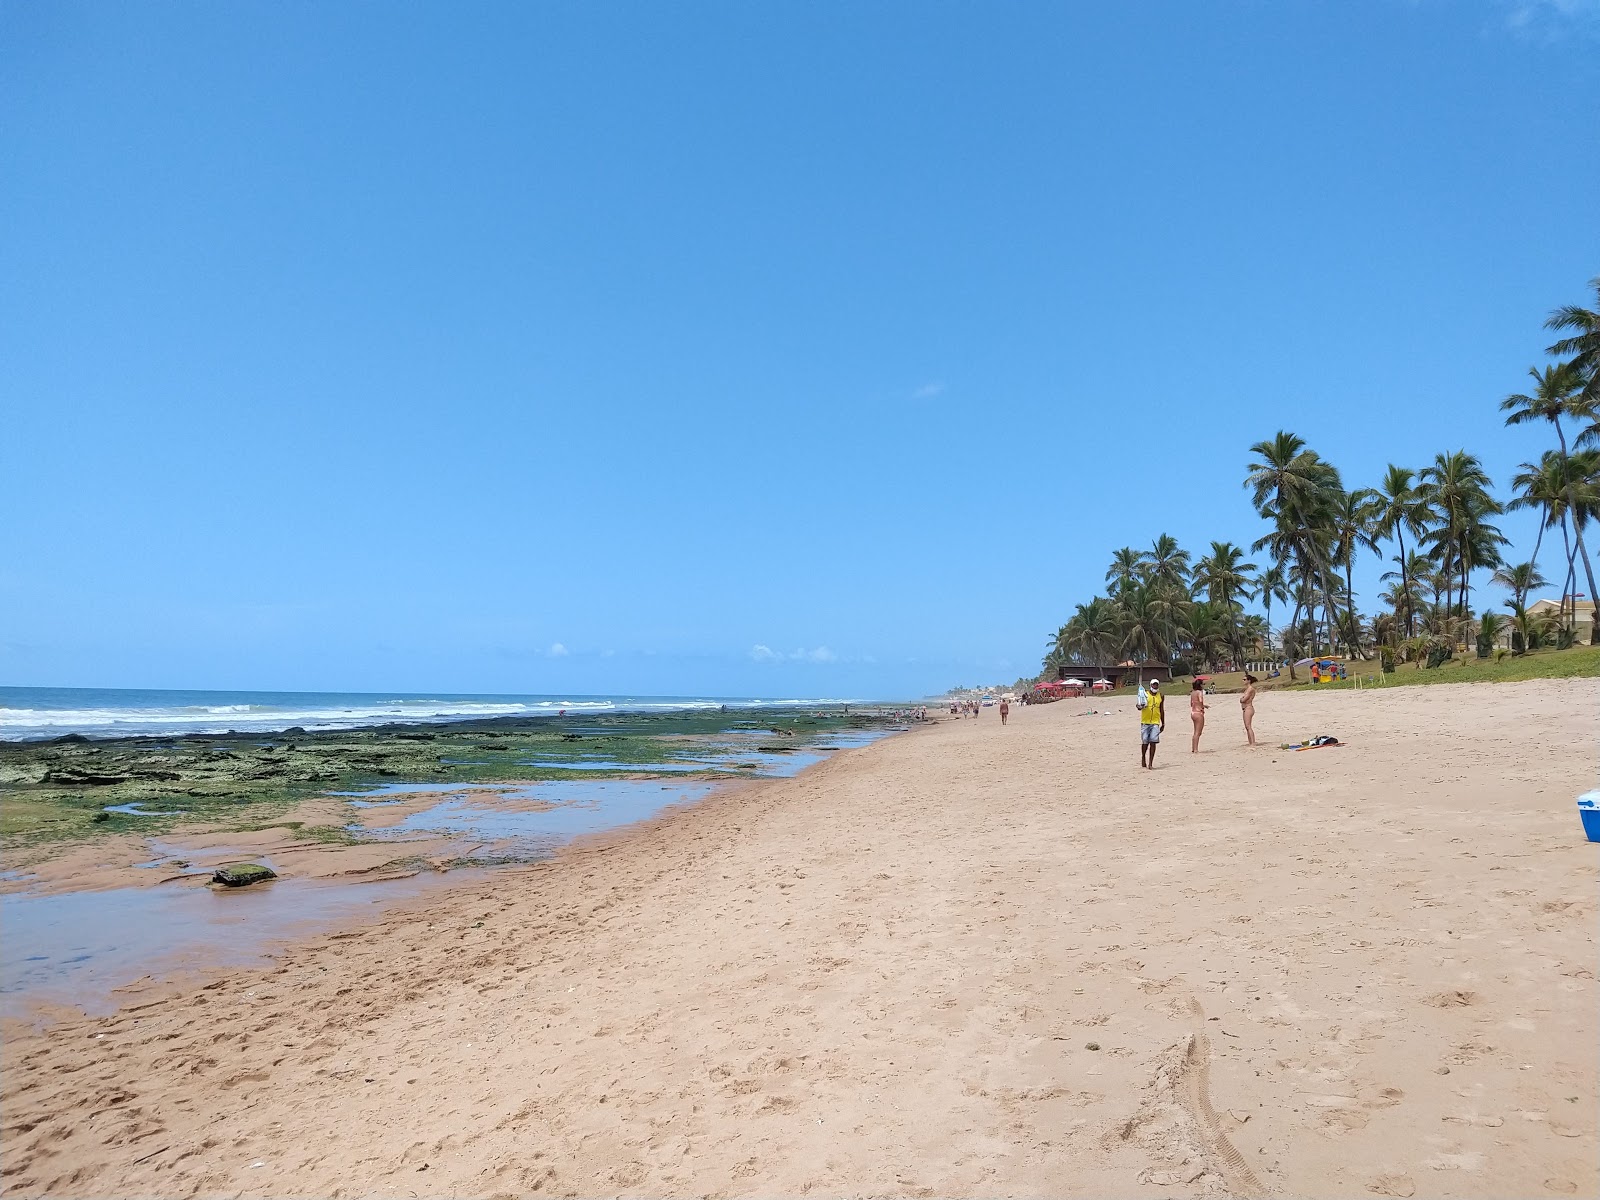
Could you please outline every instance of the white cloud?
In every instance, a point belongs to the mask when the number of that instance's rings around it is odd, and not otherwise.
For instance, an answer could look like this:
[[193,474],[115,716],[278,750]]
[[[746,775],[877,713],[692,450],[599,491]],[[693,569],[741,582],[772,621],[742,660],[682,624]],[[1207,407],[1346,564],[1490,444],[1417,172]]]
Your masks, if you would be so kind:
[[548,653],[551,657],[564,657],[570,653],[565,646],[559,642],[555,642],[550,647]]
[[758,662],[778,662],[785,661],[823,663],[830,663],[838,661],[838,657],[828,646],[818,646],[812,649],[801,647],[787,653],[774,650],[765,644],[756,644],[749,652],[749,657]]
[[1502,11],[1505,27],[1516,34],[1543,42],[1553,42],[1571,35],[1600,35],[1600,0],[1495,0],[1496,6]]
[[941,381],[933,381],[920,386],[912,392],[912,398],[920,400],[935,398],[946,390],[946,385]]

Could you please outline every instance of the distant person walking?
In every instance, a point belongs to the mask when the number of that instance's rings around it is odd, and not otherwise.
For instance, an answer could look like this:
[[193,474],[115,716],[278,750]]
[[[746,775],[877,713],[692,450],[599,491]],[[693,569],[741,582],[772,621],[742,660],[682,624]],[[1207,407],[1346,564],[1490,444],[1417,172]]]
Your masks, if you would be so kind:
[[1256,692],[1255,685],[1257,681],[1255,676],[1247,673],[1244,677],[1245,687],[1240,700],[1243,721],[1249,746],[1257,744],[1253,731],[1254,703]]
[[1192,684],[1190,699],[1191,717],[1193,726],[1191,752],[1197,754],[1206,719],[1205,685],[1203,680],[1195,679]]
[[1006,725],[1010,709],[1009,700],[1003,698],[999,704],[999,712],[1002,725]]
[[1140,714],[1141,767],[1153,769],[1156,750],[1165,725],[1164,714],[1164,700],[1158,681],[1152,680],[1149,685],[1149,691],[1146,703]]

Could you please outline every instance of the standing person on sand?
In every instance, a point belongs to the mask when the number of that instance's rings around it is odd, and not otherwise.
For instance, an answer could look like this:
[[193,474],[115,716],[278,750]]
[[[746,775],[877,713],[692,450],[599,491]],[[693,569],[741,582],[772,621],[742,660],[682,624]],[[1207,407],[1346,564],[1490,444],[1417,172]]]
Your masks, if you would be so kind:
[[1152,680],[1149,685],[1148,701],[1140,714],[1141,767],[1153,768],[1156,749],[1165,726],[1164,711],[1164,697],[1160,691],[1159,681]]
[[1198,748],[1205,724],[1205,714],[1207,707],[1205,700],[1205,684],[1201,679],[1195,679],[1192,684],[1190,699],[1191,715],[1193,726],[1191,753],[1198,753]]
[[1253,724],[1256,677],[1248,673],[1244,675],[1245,688],[1240,700],[1243,720],[1249,746],[1255,745],[1256,741],[1253,731]]
[[999,713],[1002,725],[1006,724],[1010,709],[1010,705],[1007,699],[1002,698],[999,704]]

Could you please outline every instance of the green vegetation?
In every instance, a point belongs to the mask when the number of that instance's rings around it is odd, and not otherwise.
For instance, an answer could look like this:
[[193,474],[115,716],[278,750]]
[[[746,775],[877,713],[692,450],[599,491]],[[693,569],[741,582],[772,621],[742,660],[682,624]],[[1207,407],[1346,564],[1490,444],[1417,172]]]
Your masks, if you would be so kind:
[[[0,767],[0,846],[10,850],[93,837],[199,828],[240,831],[286,826],[308,841],[341,842],[353,836],[340,825],[304,823],[291,815],[304,800],[331,793],[360,791],[391,783],[484,783],[592,779],[648,774],[656,764],[736,756],[769,741],[771,750],[789,751],[839,729],[872,728],[885,722],[871,712],[763,714],[759,720],[720,712],[621,714],[576,718],[520,718],[458,725],[400,726],[316,733],[240,734],[93,741],[79,737],[7,745]],[[728,777],[708,764],[699,770],[674,771],[673,778]]]
[[[1535,652],[1552,646],[1564,649],[1580,639],[1600,645],[1600,622],[1579,619],[1579,568],[1591,599],[1598,593],[1585,532],[1600,510],[1600,278],[1594,279],[1594,309],[1570,305],[1551,313],[1545,328],[1567,334],[1545,350],[1556,362],[1529,371],[1534,389],[1502,400],[1507,424],[1547,424],[1557,444],[1536,463],[1522,463],[1509,501],[1497,500],[1481,460],[1463,450],[1442,452],[1418,469],[1391,464],[1377,487],[1347,488],[1338,469],[1290,431],[1251,445],[1243,483],[1268,530],[1245,550],[1229,541],[1215,541],[1198,561],[1164,533],[1143,552],[1127,546],[1114,552],[1105,576],[1108,592],[1079,605],[1048,643],[1042,675],[1050,679],[1071,675],[1078,666],[1130,660],[1160,660],[1180,675],[1227,664],[1339,654],[1354,663],[1391,663],[1397,683],[1410,665],[1454,678],[1531,678],[1546,675]],[[1352,570],[1362,554],[1392,552],[1378,611],[1364,615],[1357,609]],[[1508,541],[1492,519],[1511,509],[1535,509],[1541,518],[1533,551],[1526,563],[1508,561]],[[1528,610],[1530,593],[1551,583],[1537,567],[1547,531],[1561,536],[1560,606]],[[1473,585],[1483,574],[1511,594],[1505,611],[1473,612]],[[1275,631],[1269,626],[1274,608],[1289,611],[1288,624]],[[1463,646],[1479,657],[1466,667],[1453,664]],[[1519,667],[1495,659],[1502,652],[1534,665]],[[1243,601],[1254,598],[1264,614],[1246,613]]]

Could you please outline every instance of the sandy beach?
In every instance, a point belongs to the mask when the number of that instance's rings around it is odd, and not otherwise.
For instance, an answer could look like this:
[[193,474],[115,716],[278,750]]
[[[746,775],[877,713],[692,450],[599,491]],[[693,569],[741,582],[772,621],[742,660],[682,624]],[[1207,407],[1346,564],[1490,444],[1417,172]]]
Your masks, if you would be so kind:
[[[10,1196],[834,1195],[1467,1196],[1595,1195],[1597,1131],[1596,846],[1582,841],[1573,798],[1594,783],[1600,682],[1585,680],[1262,697],[1256,724],[1265,746],[1245,749],[1232,696],[1216,696],[1204,754],[1191,756],[1181,695],[1154,773],[1138,770],[1136,716],[1129,701],[1075,701],[936,725],[842,754],[792,779],[743,785],[643,826],[576,846],[548,865],[506,868],[282,954],[276,967],[213,979],[100,1019],[74,1018],[5,1041],[0,1166]],[[1325,731],[1348,745],[1300,754],[1272,747]]]

